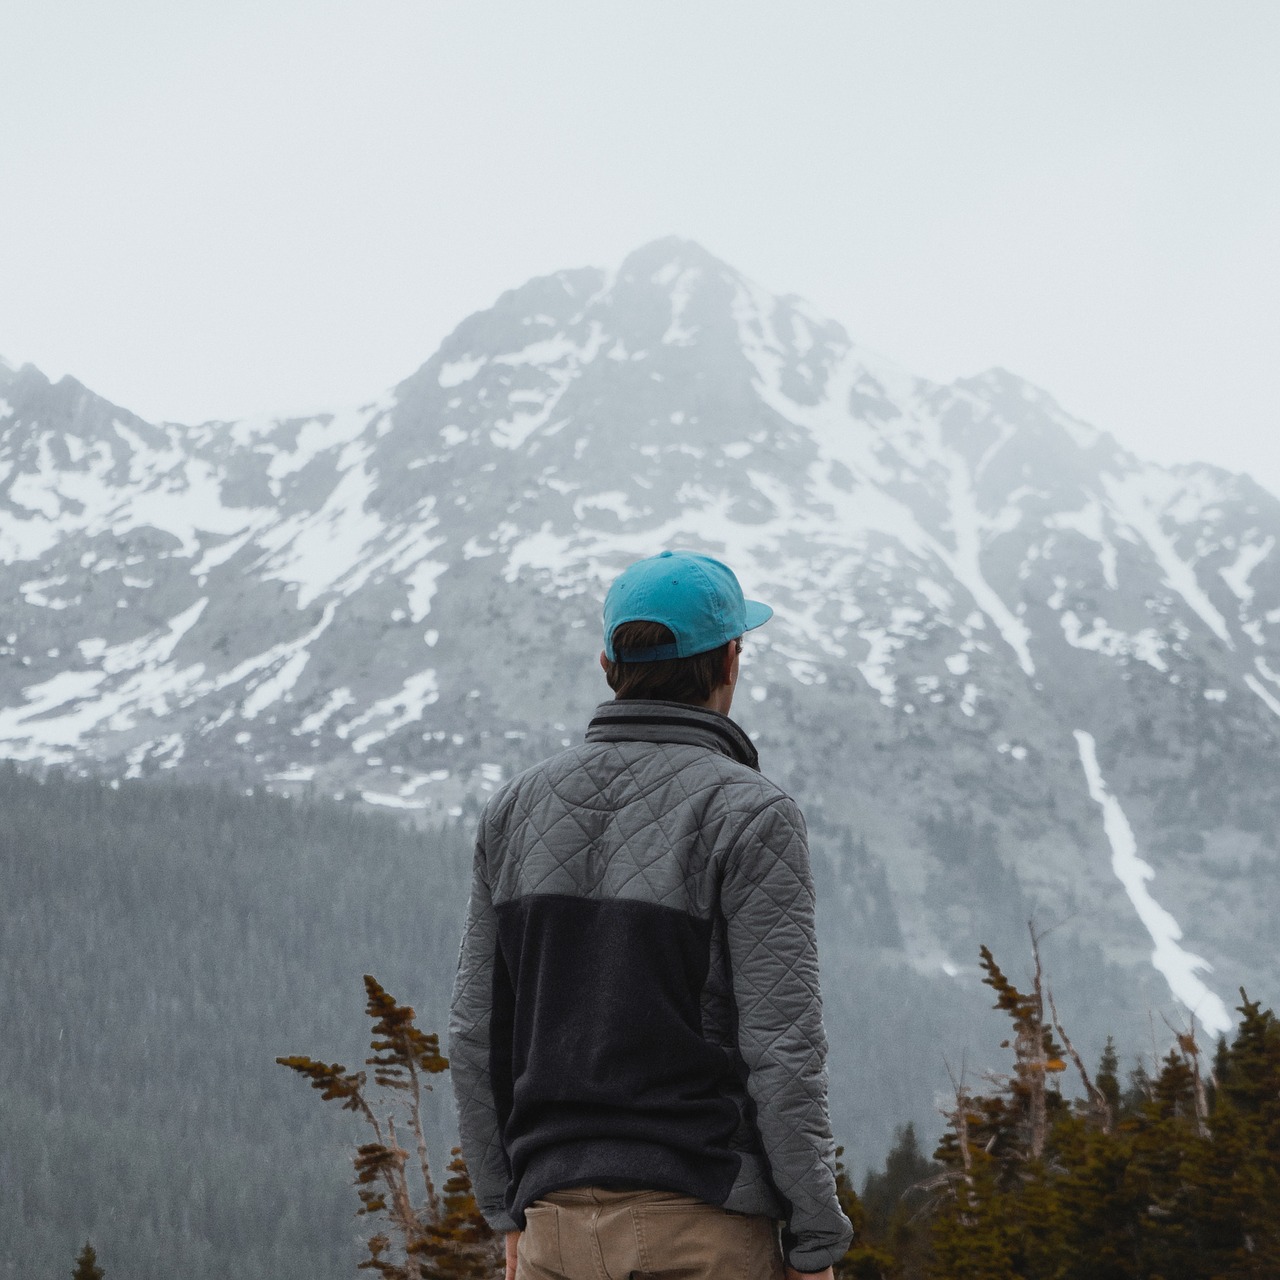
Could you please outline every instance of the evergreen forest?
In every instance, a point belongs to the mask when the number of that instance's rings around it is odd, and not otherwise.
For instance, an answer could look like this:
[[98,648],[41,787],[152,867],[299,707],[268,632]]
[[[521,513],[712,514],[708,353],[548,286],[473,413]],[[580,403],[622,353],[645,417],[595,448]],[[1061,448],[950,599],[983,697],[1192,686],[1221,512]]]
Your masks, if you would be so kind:
[[[1034,976],[1026,992],[1011,982],[989,950],[982,947],[984,979],[1009,1022],[1009,1038],[1000,1045],[1014,1057],[1006,1074],[986,1073],[981,1089],[958,1077],[945,1131],[931,1162],[924,1158],[910,1129],[903,1132],[882,1173],[869,1175],[859,1199],[845,1180],[840,1192],[861,1236],[835,1272],[846,1280],[1195,1280],[1275,1280],[1280,1265],[1280,1022],[1242,991],[1237,1030],[1208,1056],[1191,1029],[1170,1029],[1172,1045],[1154,1073],[1137,1066],[1123,1083],[1111,1042],[1093,1071],[1082,1061],[1063,1026],[1043,977],[1033,934]],[[1073,1073],[1078,1086],[1070,1097],[1060,1082]]]
[[[464,1163],[452,1151],[446,1062],[439,1043],[469,877],[470,823],[422,830],[336,802],[170,783],[107,784],[50,773],[42,782],[0,765],[0,1112],[0,1277],[287,1278],[350,1277],[360,1268],[397,1280],[500,1275],[498,1247],[477,1215]],[[836,1274],[844,1280],[1211,1280],[1280,1276],[1280,1023],[1242,991],[1236,1032],[1214,1047],[1199,1044],[1191,1027],[1167,1026],[1167,1054],[1125,1072],[1111,1043],[1096,1064],[1084,1062],[1055,1006],[1032,932],[1030,980],[1019,987],[984,946],[980,966],[1006,1033],[977,1074],[960,1068],[936,1131],[924,1141],[906,1123],[883,1166],[855,1182],[840,1163],[839,1192],[859,1234]],[[318,1106],[299,1075],[333,1106]]]
[[[362,1061],[367,1051],[359,1014],[363,973],[377,973],[415,1006],[424,1026],[443,1028],[470,872],[471,838],[460,826],[414,832],[398,821],[332,801],[299,801],[224,787],[135,782],[114,786],[51,772],[42,783],[5,764],[0,770],[0,1111],[0,1278],[16,1280],[66,1276],[87,1238],[108,1278],[203,1280],[312,1280],[353,1275],[363,1247],[351,1200],[348,1150],[358,1122],[323,1114],[274,1061],[280,1054],[319,1047],[345,1061]],[[447,1157],[451,1111],[446,1088],[424,1108],[428,1141]]]

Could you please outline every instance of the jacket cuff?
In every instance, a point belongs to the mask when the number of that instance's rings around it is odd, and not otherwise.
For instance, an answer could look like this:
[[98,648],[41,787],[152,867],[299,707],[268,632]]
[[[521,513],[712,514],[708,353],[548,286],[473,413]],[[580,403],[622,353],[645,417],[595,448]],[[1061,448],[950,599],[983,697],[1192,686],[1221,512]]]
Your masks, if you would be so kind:
[[846,1253],[852,1241],[852,1232],[842,1243],[812,1245],[794,1244],[784,1250],[788,1265],[802,1273],[820,1272],[835,1265]]
[[512,1218],[508,1210],[502,1205],[481,1205],[480,1209],[481,1213],[489,1227],[497,1233],[502,1234],[521,1229]]

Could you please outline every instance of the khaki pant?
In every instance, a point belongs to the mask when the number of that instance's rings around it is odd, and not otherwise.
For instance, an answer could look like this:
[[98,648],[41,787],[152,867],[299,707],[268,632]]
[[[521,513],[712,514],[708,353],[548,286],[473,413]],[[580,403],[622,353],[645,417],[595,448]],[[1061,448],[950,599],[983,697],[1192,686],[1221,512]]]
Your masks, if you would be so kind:
[[520,1239],[516,1280],[780,1280],[784,1273],[776,1226],[767,1218],[731,1213],[679,1193],[646,1191],[611,1191],[586,1187],[552,1193],[526,1209],[526,1229]]

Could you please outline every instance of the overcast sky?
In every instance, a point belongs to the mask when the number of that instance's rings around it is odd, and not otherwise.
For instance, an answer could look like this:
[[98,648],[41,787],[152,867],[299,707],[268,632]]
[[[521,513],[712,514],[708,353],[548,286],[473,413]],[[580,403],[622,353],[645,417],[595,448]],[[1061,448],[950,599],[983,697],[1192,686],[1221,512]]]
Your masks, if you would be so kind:
[[1252,472],[1280,493],[1280,4],[1259,2],[948,0],[756,2],[486,0],[222,0],[216,4],[157,0],[18,0],[6,6],[0,97],[0,355],[79,380],[144,417],[188,420],[340,407],[370,399],[424,361],[459,320],[530,276],[576,265],[616,266],[631,249],[667,233],[691,238],[774,292],[796,292],[912,372],[943,380],[1003,364],[1140,453],[1163,460],[1205,459]]

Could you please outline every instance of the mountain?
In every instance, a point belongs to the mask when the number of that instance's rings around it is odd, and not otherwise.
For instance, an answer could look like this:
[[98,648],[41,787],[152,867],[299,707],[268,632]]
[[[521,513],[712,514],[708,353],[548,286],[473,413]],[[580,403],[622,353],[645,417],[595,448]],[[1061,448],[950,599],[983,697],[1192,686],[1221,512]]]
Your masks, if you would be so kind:
[[1280,502],[1250,479],[1208,466],[1161,467],[1133,456],[1032,385],[999,368],[942,386],[900,370],[794,297],[773,297],[693,243],[665,239],[634,252],[616,272],[577,269],[530,281],[461,323],[423,366],[386,394],[343,413],[187,426],[146,422],[75,383],[0,365],[0,572],[8,605],[0,632],[0,743],[11,758],[109,775],[211,777],[352,796],[424,819],[472,814],[502,779],[577,736],[606,689],[597,670],[600,604],[609,579],[632,558],[671,545],[719,554],[778,616],[749,639],[735,714],[757,740],[765,770],[797,794],[810,820],[843,1131],[873,1144],[939,1083],[943,1053],[960,1054],[989,1004],[973,963],[983,941],[1016,973],[1035,918],[1067,1028],[1088,1052],[1150,1010],[1225,1031],[1239,985],[1266,1002],[1280,986],[1273,915],[1280,887],[1275,751],[1280,720]]

